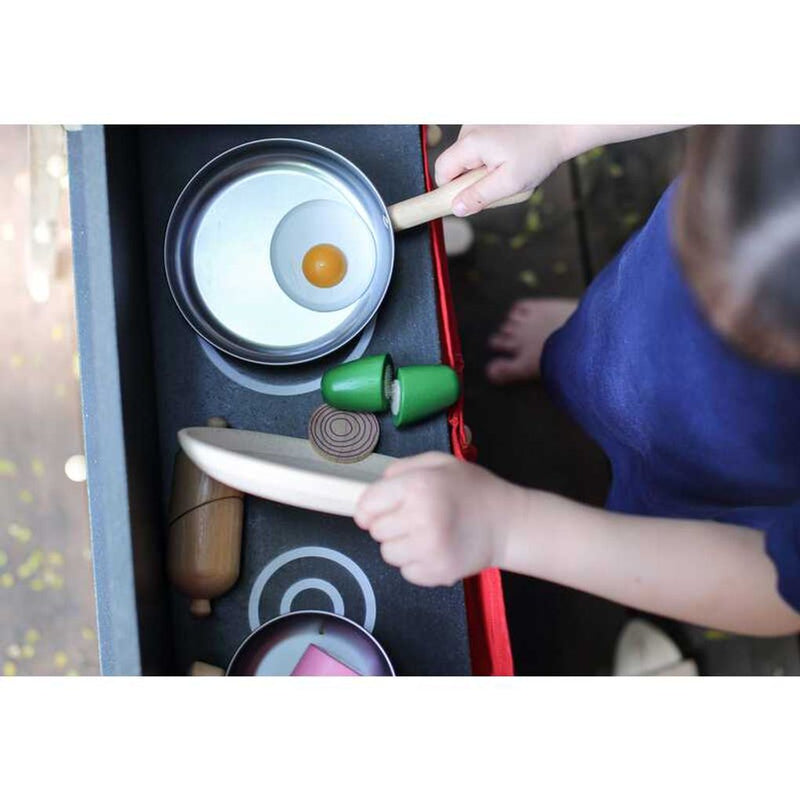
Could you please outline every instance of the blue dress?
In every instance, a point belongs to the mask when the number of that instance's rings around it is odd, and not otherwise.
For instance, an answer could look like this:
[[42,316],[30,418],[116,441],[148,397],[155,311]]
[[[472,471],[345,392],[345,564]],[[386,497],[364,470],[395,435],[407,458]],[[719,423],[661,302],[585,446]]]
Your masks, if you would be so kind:
[[573,317],[547,340],[542,358],[542,379],[552,395],[601,447],[610,459],[613,477],[607,503],[609,510],[665,517],[715,520],[754,528],[765,532],[766,549],[778,572],[778,592],[792,606],[800,612],[800,376],[757,365],[735,351],[708,324],[685,281],[670,236],[669,217],[675,191],[675,183],[664,194],[649,220],[590,285]]

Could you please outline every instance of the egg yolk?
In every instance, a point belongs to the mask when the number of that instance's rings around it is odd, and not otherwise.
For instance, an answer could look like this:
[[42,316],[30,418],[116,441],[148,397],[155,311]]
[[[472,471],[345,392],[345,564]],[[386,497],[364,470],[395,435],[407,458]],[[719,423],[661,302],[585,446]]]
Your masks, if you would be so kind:
[[313,285],[320,288],[330,288],[340,283],[346,274],[347,266],[344,254],[339,248],[330,244],[318,244],[309,249],[303,258],[302,269],[307,280]]

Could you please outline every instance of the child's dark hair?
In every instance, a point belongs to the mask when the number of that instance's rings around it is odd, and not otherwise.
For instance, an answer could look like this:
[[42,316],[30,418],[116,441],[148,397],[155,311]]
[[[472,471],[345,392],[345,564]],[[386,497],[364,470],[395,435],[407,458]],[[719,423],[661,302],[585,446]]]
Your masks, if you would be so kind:
[[738,349],[759,361],[787,369],[800,370],[800,126],[710,126],[689,130],[684,172],[675,209],[675,241],[687,277],[712,323]]

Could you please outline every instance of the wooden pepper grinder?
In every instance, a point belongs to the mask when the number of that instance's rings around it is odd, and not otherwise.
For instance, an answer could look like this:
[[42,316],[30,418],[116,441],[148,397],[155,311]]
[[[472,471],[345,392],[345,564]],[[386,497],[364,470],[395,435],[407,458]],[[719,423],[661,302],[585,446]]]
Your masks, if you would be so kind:
[[[210,600],[227,592],[235,583],[239,575],[244,502],[242,493],[216,481],[196,467],[180,449],[175,458],[171,499],[170,503],[167,564],[170,579],[177,589],[191,599],[190,609],[193,616],[204,617],[212,613]],[[211,427],[227,427],[226,420],[214,417],[206,423]]]

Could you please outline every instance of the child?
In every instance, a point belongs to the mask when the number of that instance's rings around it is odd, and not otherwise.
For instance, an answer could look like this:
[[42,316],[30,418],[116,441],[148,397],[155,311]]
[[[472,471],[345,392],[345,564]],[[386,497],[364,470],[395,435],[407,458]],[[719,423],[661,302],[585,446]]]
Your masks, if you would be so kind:
[[[488,377],[498,383],[541,376],[552,394],[604,449],[612,465],[613,480],[605,511],[507,482],[479,467],[436,452],[401,460],[362,496],[355,519],[381,546],[382,557],[410,581],[423,586],[448,585],[490,566],[572,586],[638,609],[708,627],[749,635],[785,635],[800,632],[800,128],[722,127],[690,130],[685,173],[667,190],[646,225],[592,283],[580,303],[561,300],[530,300],[517,304],[491,343],[502,354],[488,365]],[[606,127],[483,126],[463,128],[458,141],[437,159],[437,183],[486,164],[491,174],[457,197],[452,208],[459,217],[471,214],[500,198],[537,185],[561,162],[595,146],[657,132],[654,128]]]

